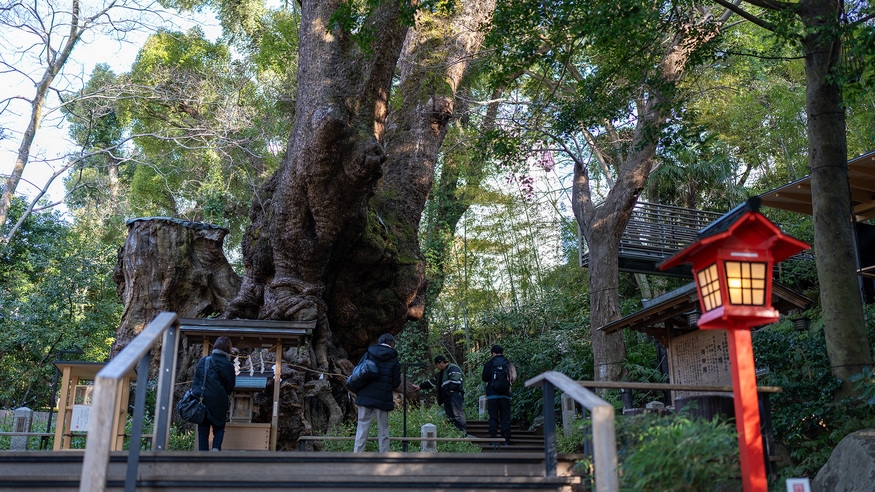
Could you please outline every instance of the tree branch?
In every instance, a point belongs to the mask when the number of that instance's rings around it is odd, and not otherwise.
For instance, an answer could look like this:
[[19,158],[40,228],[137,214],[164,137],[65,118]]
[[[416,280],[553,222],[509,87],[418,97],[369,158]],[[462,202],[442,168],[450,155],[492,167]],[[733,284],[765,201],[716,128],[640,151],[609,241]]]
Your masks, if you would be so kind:
[[[775,31],[775,26],[751,14],[738,6],[738,5],[726,0],[714,0],[717,4],[722,6],[746,20],[753,23],[758,26],[773,32]],[[745,0],[752,4],[756,5],[759,1],[755,0],[751,1]]]

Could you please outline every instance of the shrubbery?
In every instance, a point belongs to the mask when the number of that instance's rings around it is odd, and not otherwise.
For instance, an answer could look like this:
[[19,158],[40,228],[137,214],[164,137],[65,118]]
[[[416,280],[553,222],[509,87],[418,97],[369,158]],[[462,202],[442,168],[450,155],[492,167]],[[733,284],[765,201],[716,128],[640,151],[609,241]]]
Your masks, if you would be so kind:
[[[617,446],[621,490],[638,492],[689,491],[730,491],[741,490],[741,481],[737,440],[734,425],[718,419],[712,421],[692,418],[684,414],[665,415],[651,414],[632,416],[618,416],[616,420]],[[579,453],[589,422],[581,419],[574,426],[573,435],[560,437],[557,444],[559,451],[565,453]],[[592,461],[586,460],[580,464],[583,474],[592,480]]]
[[[782,391],[772,396],[771,413],[777,443],[787,449],[791,461],[780,466],[779,472],[782,477],[813,477],[826,462],[835,446],[847,435],[860,429],[872,427],[875,416],[875,407],[858,397],[836,402],[833,396],[841,382],[832,375],[827,354],[822,321],[817,313],[808,313],[813,319],[808,330],[796,331],[789,319],[755,332],[753,339],[757,368],[769,368],[769,373],[759,379],[759,384],[782,387]],[[875,308],[867,306],[866,320],[870,347],[875,339],[875,326],[872,321]],[[861,388],[865,387],[865,374],[855,378],[861,381]]]

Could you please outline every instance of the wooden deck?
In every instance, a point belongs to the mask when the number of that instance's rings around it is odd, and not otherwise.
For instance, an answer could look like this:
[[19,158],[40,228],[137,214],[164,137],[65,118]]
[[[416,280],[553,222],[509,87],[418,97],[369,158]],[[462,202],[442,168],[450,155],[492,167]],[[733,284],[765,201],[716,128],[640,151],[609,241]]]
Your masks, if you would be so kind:
[[[618,255],[619,270],[623,272],[651,274],[688,278],[692,278],[690,265],[686,264],[663,271],[658,268],[659,264],[696,241],[698,232],[725,214],[724,213],[690,209],[646,202],[638,202],[634,208],[629,222],[620,240]],[[799,260],[812,258],[812,252],[805,251],[787,260],[783,264]],[[579,264],[586,269],[589,265],[589,256],[588,251],[581,255]]]
[[[690,209],[646,202],[638,202],[634,208],[629,222],[620,240],[618,257],[620,271],[627,272],[666,275],[684,277],[690,277],[691,273],[688,265],[666,271],[658,270],[657,265],[695,241],[698,232],[723,215],[722,213]],[[589,256],[587,251],[580,257],[581,266],[587,268],[589,264]]]

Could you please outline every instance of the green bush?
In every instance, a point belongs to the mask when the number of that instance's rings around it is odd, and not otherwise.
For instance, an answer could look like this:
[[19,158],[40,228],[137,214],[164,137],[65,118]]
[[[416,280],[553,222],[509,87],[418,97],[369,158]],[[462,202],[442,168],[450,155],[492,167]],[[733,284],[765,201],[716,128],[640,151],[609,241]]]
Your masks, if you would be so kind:
[[[691,418],[683,414],[664,415],[644,414],[635,416],[619,416],[616,421],[618,455],[621,490],[640,492],[686,491],[730,491],[741,490],[741,481],[737,439],[734,425],[718,419],[711,421]],[[578,453],[591,423],[587,420],[580,420],[574,424],[574,431],[571,436],[563,436],[557,439],[557,449],[564,453]],[[592,479],[592,462],[588,459],[577,465],[586,478]]]
[[[796,331],[790,321],[781,322],[755,332],[753,339],[756,364],[759,368],[769,367],[769,373],[759,379],[759,385],[779,386],[783,390],[771,397],[771,412],[776,441],[788,450],[792,463],[782,465],[778,473],[783,477],[813,477],[826,462],[836,445],[847,435],[858,430],[870,427],[875,416],[875,408],[857,397],[835,402],[834,394],[841,382],[831,373],[822,323],[817,312],[808,314],[812,319],[809,330]],[[867,306],[868,334],[870,346],[875,337],[872,320],[872,306]],[[862,389],[866,382],[859,382]],[[865,380],[865,375],[860,375],[860,379]]]

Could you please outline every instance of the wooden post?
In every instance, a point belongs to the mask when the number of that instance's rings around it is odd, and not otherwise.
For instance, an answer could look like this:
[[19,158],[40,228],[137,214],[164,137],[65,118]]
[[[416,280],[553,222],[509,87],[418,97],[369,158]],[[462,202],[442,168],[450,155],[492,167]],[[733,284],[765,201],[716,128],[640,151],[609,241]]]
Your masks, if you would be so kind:
[[88,442],[83,460],[83,467],[80,482],[80,492],[102,492],[106,490],[107,473],[110,449],[114,431],[113,420],[116,415],[115,404],[118,396],[119,380],[115,378],[103,376],[99,373],[94,382],[94,389],[89,421]]
[[282,340],[278,338],[276,346],[276,352],[274,374],[274,383],[273,400],[270,435],[270,451],[276,451],[277,438],[278,432],[278,404],[280,396],[282,357],[283,347]]
[[64,366],[63,370],[62,383],[60,397],[58,401],[58,416],[57,418],[53,450],[70,449],[70,438],[64,434],[65,429],[69,429],[71,425],[71,418],[68,414],[67,409],[71,406],[70,401],[70,383],[75,388],[76,382],[71,382],[71,366]]
[[[116,410],[113,415],[114,429],[115,434],[110,449],[112,451],[124,450],[124,442],[126,427],[126,420],[128,403],[130,396],[130,387],[131,377],[125,377],[117,383],[119,387],[117,393],[115,405]],[[148,381],[148,367],[144,378]]]
[[744,327],[727,330],[731,362],[735,415],[740,453],[744,492],[767,492],[767,486],[760,420],[754,360],[750,330]]
[[555,420],[554,386],[549,380],[545,380],[542,386],[542,390],[544,403],[544,425],[545,447],[545,476],[552,477],[556,476],[557,460],[557,450]]
[[591,410],[592,422],[593,444],[594,450],[593,454],[597,492],[617,491],[619,487],[617,470],[618,466],[615,431],[615,411],[612,405],[595,405]]

